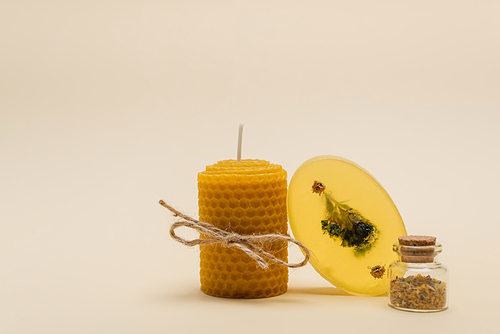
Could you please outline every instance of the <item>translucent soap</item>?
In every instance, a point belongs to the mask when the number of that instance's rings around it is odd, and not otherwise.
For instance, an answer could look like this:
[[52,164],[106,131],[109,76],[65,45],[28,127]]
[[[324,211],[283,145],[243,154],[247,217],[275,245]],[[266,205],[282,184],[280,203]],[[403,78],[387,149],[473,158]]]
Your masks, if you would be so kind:
[[396,261],[397,257],[392,250],[392,245],[397,242],[399,237],[407,234],[404,224],[398,210],[389,195],[376,179],[360,166],[344,158],[333,156],[318,156],[303,163],[294,174],[289,185],[287,201],[288,218],[294,237],[311,250],[312,256],[310,262],[316,271],[335,286],[351,294],[376,296],[386,294],[389,286],[386,270],[392,262]]

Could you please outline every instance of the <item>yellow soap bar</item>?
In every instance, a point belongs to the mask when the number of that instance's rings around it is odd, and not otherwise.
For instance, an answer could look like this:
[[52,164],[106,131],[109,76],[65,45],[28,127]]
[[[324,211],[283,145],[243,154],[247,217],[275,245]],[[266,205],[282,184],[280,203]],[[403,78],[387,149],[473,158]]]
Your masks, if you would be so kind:
[[311,159],[302,164],[294,174],[289,185],[288,198],[288,214],[293,236],[304,244],[313,253],[310,262],[318,273],[338,288],[342,289],[349,293],[359,295],[383,295],[388,291],[387,267],[398,258],[392,250],[392,246],[400,236],[406,235],[406,230],[402,219],[391,198],[380,184],[366,170],[349,160],[335,156],[320,156]]
[[[213,165],[207,166],[205,171],[198,174],[199,208],[199,221],[210,223],[219,228],[245,235],[278,233],[286,235],[288,230],[286,205],[287,185],[287,173],[281,166],[262,160],[247,160],[242,161],[228,160],[220,161]],[[288,280],[288,268],[273,264],[267,269],[260,268],[256,261],[240,250],[232,247],[225,247],[219,244],[200,245],[200,274],[201,290],[208,295],[233,298],[260,298],[280,295],[286,292]],[[283,261],[287,261],[288,251],[286,242],[277,242],[260,246]]]

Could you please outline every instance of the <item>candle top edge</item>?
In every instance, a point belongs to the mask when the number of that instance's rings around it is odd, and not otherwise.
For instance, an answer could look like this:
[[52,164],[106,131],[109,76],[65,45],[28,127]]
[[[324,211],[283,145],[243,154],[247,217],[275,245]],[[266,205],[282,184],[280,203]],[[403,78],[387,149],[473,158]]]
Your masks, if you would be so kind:
[[206,166],[206,170],[198,174],[205,175],[234,174],[241,175],[241,174],[248,175],[264,174],[286,172],[281,165],[270,163],[269,161],[254,159],[246,159],[241,161],[231,160],[225,160],[219,161],[212,165]]

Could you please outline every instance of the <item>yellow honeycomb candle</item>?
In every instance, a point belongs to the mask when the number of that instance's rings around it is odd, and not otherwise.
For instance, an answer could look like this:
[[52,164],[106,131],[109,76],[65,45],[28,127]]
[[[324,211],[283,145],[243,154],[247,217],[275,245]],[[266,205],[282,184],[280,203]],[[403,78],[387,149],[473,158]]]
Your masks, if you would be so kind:
[[[199,220],[213,225],[224,230],[246,235],[279,233],[286,235],[288,230],[286,201],[287,189],[287,175],[280,165],[272,164],[267,161],[246,159],[241,161],[231,160],[220,161],[213,165],[207,166],[205,171],[198,173],[199,209]],[[233,247],[225,247],[219,244],[200,245],[200,273],[201,289],[206,295],[234,298],[260,298],[280,295],[286,292],[288,280],[288,268],[273,263],[266,269],[260,268],[256,261],[240,250]],[[261,246],[266,250],[286,262],[288,253],[286,242],[277,242]]]

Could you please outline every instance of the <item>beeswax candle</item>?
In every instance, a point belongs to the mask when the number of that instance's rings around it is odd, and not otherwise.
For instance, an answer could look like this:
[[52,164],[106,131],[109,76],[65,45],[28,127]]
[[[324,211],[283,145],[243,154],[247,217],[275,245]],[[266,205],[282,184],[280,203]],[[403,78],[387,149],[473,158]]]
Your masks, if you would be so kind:
[[[205,171],[198,173],[199,209],[199,220],[225,230],[245,235],[278,233],[287,235],[287,210],[286,206],[287,184],[287,173],[281,166],[262,160],[252,160],[248,159],[239,161],[233,160],[220,161],[213,165],[207,166]],[[280,295],[286,292],[288,280],[288,268],[273,263],[266,269],[260,268],[256,261],[240,250],[232,247],[226,247],[220,244],[200,245],[200,275],[201,289],[206,295],[234,298],[260,298]],[[288,254],[286,241],[281,241],[259,246],[286,263]]]

